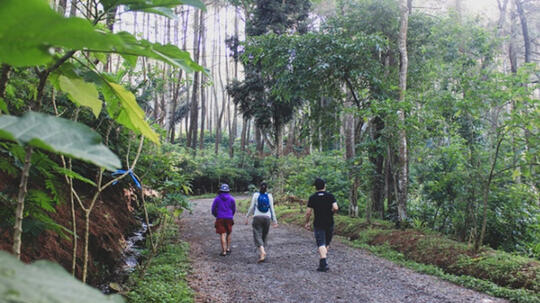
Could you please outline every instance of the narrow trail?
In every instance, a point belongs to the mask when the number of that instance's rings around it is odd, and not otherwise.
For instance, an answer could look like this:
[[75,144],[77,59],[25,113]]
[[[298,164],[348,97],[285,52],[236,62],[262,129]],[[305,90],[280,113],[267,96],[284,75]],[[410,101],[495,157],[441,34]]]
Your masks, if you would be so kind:
[[348,247],[336,240],[333,244],[328,257],[330,269],[327,273],[316,272],[318,258],[312,233],[295,226],[283,225],[270,230],[267,262],[260,264],[256,263],[257,256],[252,237],[251,224],[245,225],[244,214],[236,214],[232,237],[232,255],[224,257],[219,256],[220,249],[218,236],[215,232],[210,207],[213,199],[193,200],[193,213],[185,212],[181,219],[181,238],[190,243],[190,255],[193,271],[189,278],[191,287],[197,292],[196,302],[360,302],[396,302],[427,303],[446,302],[450,303],[463,302],[489,303],[506,301],[467,289],[441,280],[435,277],[417,273],[386,260],[376,257],[365,251]]

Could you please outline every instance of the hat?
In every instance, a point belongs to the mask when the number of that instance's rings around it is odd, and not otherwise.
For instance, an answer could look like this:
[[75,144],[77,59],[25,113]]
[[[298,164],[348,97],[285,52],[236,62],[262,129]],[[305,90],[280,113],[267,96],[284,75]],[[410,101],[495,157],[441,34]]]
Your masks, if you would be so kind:
[[224,192],[229,192],[230,190],[229,186],[227,185],[229,184],[225,184],[225,183],[221,185],[219,189],[219,191]]

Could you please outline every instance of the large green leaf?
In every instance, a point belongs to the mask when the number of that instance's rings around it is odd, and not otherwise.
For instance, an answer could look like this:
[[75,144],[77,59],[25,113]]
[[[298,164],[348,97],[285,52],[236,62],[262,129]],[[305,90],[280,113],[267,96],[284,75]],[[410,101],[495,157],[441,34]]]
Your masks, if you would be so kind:
[[159,145],[159,137],[144,119],[145,115],[144,112],[137,103],[134,95],[130,92],[120,85],[112,82],[106,81],[105,85],[102,86],[102,91],[107,103],[107,111],[117,122],[138,133],[143,135],[155,143]]
[[172,65],[183,69],[187,72],[200,71],[204,71],[204,68],[192,61],[189,52],[184,51],[173,45],[168,44],[164,45],[157,43],[152,43],[146,40],[138,40],[131,34],[127,32],[118,32],[117,36],[121,38],[125,45],[123,49],[119,53],[128,55],[141,56],[147,57],[162,61]]
[[16,117],[8,115],[4,115],[0,116],[0,138],[27,144],[53,152],[80,159],[108,169],[113,170],[120,167],[121,163],[117,156],[108,149],[105,145],[101,144],[101,138],[97,133],[84,124],[61,118],[34,112],[28,112],[21,117]]
[[97,118],[101,112],[102,106],[102,102],[99,98],[98,92],[94,84],[86,82],[80,78],[71,78],[61,75],[58,79],[59,86],[61,90],[67,94],[70,100],[79,105],[89,107]]
[[[15,66],[32,66],[46,64],[52,61],[57,51],[69,51],[86,50],[94,52],[115,53],[134,56],[144,56],[160,60],[181,68],[185,68],[188,72],[194,70],[204,70],[200,66],[192,61],[188,52],[183,51],[172,45],[164,46],[144,40],[138,40],[131,35],[125,33],[113,34],[92,26],[88,20],[77,18],[64,18],[51,9],[45,0],[0,0],[0,19],[2,23],[0,30],[0,63],[5,63]],[[164,5],[147,6],[143,9],[163,7],[176,1],[163,1]],[[137,3],[142,1],[132,1]]]
[[87,48],[109,50],[114,49],[115,46],[122,45],[121,39],[114,35],[98,31],[86,20],[79,18],[65,18],[59,15],[49,7],[48,2],[43,0],[1,0],[0,5],[0,19],[2,23],[0,30],[0,61],[15,66],[28,66],[45,64],[51,61],[55,51],[53,47],[60,47],[70,50],[78,50]]
[[78,302],[79,303],[124,302],[123,298],[118,295],[107,296],[103,294],[98,290],[82,283],[74,278],[59,265],[48,261],[38,261],[31,264],[24,264],[6,252],[0,251],[0,302],[7,302],[66,303]]

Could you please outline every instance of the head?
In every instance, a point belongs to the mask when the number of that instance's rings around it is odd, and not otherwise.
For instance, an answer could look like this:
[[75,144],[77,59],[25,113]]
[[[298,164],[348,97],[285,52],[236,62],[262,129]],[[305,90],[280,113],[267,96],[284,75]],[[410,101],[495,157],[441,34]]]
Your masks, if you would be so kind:
[[260,188],[259,192],[261,193],[265,193],[267,190],[267,183],[263,182],[262,182],[260,186]]
[[323,179],[319,178],[317,178],[314,183],[314,185],[317,191],[320,191],[325,189],[325,181]]
[[226,193],[230,192],[230,188],[229,188],[228,184],[225,183],[221,185],[219,189],[219,193]]

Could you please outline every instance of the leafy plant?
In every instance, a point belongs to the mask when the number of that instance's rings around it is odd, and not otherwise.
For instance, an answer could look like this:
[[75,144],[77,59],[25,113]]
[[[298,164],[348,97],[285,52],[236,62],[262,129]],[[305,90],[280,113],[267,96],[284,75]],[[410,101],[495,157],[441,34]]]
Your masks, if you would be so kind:
[[8,302],[23,302],[64,303],[79,302],[84,303],[115,302],[119,303],[124,301],[121,296],[117,295],[108,296],[104,295],[98,290],[83,284],[68,273],[58,264],[54,264],[48,261],[38,261],[32,264],[24,264],[6,252],[0,251],[0,296]]

